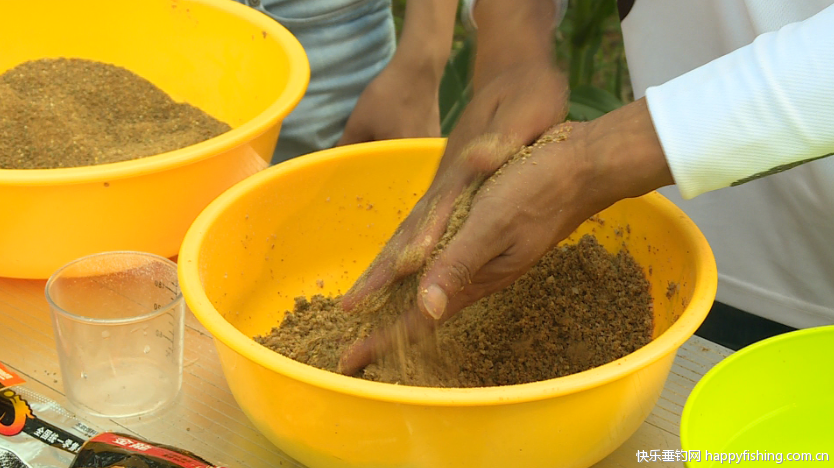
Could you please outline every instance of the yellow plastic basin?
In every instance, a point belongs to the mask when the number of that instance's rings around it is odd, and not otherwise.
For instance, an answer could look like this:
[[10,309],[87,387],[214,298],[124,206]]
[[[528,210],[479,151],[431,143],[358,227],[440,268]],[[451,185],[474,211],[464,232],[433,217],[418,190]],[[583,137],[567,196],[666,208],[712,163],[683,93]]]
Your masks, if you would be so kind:
[[0,171],[0,277],[45,278],[68,261],[88,254],[110,250],[134,250],[151,252],[168,257],[176,255],[188,226],[208,203],[228,187],[268,166],[283,119],[302,97],[309,79],[309,65],[300,44],[286,29],[260,12],[228,0],[48,0],[37,2],[3,2],[0,18],[0,73],[26,61],[44,58],[71,57],[95,60],[122,66],[151,81],[178,101],[185,101],[232,125],[233,131],[186,148],[133,161],[78,168]]
[[619,203],[601,214],[604,224],[588,222],[576,234],[593,231],[608,249],[619,249],[624,243],[647,270],[654,295],[656,339],[640,350],[617,361],[571,376],[516,386],[467,389],[420,388],[365,381],[313,368],[272,352],[249,338],[276,326],[297,295],[344,292],[371,261],[432,180],[445,143],[441,138],[376,142],[323,151],[274,166],[234,186],[207,207],[188,231],[179,256],[179,281],[190,308],[213,335],[222,365],[235,399],[256,427],[286,453],[311,467],[457,467],[587,467],[609,454],[638,428],[657,401],[678,348],[702,323],[715,295],[716,275],[714,260],[707,243],[693,223],[670,202],[656,193]]
[[688,467],[711,468],[733,463],[744,466],[769,467],[781,465],[795,467],[834,466],[834,396],[834,325],[790,332],[751,345],[726,358],[707,373],[697,385],[686,402],[681,421],[681,443],[684,450],[698,452],[687,463]]

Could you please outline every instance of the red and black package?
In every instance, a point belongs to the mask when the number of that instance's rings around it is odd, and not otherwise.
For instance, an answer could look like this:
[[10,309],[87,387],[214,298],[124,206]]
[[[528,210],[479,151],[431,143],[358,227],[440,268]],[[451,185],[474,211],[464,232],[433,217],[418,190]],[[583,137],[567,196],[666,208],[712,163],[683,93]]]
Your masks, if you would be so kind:
[[112,432],[100,432],[80,421],[55,402],[24,388],[25,380],[0,362],[0,468],[213,468],[225,468],[213,464],[190,452],[179,448],[151,442],[129,435]]
[[127,435],[113,432],[104,432],[88,440],[81,448],[70,468],[224,468],[215,465],[188,451],[179,448],[151,442]]
[[86,440],[99,432],[79,420],[56,402],[26,387],[26,381],[17,373],[0,362],[0,468],[64,468],[69,465]]

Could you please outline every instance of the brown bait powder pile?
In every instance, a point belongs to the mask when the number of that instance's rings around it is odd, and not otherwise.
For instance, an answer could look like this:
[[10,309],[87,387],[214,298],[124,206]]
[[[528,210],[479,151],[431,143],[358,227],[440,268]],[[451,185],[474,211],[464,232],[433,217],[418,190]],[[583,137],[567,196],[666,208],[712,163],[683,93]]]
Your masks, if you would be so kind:
[[[652,341],[653,318],[649,285],[641,268],[625,249],[612,256],[591,236],[586,236],[574,245],[553,248],[532,268],[511,285],[461,311],[425,339],[413,344],[401,343],[390,353],[365,368],[358,376],[370,380],[408,385],[442,387],[476,387],[519,384],[563,376],[593,368],[627,355]],[[357,340],[368,336],[372,330],[392,325],[404,309],[415,305],[418,282],[425,268],[387,288],[364,304],[361,312],[346,313],[339,306],[339,297],[297,298],[295,307],[268,335],[255,337],[256,341],[288,357],[319,368],[336,372],[341,354]],[[430,263],[449,242],[465,220],[474,197],[482,183],[477,183],[458,198],[446,232],[431,255]],[[519,151],[492,177],[498,177],[507,166],[525,159],[537,146],[565,140],[569,131],[568,126],[565,132],[550,133],[532,145]]]
[[182,148],[210,139],[231,129],[229,125],[217,120],[191,105],[174,101],[164,92],[148,81],[121,67],[89,60],[60,58],[35,60],[23,63],[0,75],[0,169],[39,169],[86,166],[136,159]]

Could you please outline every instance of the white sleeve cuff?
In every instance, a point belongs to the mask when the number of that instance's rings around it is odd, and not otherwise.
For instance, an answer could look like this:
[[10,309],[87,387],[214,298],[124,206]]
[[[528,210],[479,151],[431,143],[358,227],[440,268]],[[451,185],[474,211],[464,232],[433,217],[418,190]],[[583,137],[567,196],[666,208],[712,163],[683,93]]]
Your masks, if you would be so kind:
[[649,88],[646,93],[649,111],[672,173],[682,196],[687,199],[708,191],[742,183],[834,152],[834,21],[834,5],[804,21],[790,24],[777,31],[761,35],[752,43],[661,85]]
[[[477,0],[463,0],[461,12],[461,22],[470,30],[477,30],[477,25],[474,19],[473,11]],[[568,0],[553,0],[556,9],[553,27],[555,29],[560,25],[566,14],[568,6]]]

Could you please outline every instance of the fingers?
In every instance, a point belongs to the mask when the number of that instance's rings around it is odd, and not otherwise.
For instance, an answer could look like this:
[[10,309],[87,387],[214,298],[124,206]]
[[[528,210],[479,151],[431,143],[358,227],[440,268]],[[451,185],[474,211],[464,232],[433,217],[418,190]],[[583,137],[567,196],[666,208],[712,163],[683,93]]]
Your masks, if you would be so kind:
[[381,333],[374,331],[371,336],[354,344],[345,351],[340,358],[337,369],[338,373],[349,376],[353,376],[370,364],[383,354],[382,350],[391,345],[386,338],[386,334]]
[[366,270],[362,274],[352,286],[342,297],[341,305],[344,310],[350,312],[367,303],[377,295],[383,293],[387,286],[416,270],[419,266],[412,265],[405,259],[410,259],[412,264],[420,262],[419,253],[408,255],[407,243],[412,235],[409,228],[412,220],[407,218]]
[[341,304],[344,311],[351,312],[356,309],[379,291],[381,291],[389,284],[396,280],[398,276],[394,268],[394,260],[392,256],[388,254],[388,251],[383,251],[373,262],[342,297]]
[[480,271],[486,264],[502,254],[507,247],[497,227],[484,224],[481,218],[469,217],[457,234],[434,261],[421,279],[419,288],[418,305],[423,313],[437,321],[448,317],[480,298],[479,293],[484,290],[483,285],[473,284],[473,280],[478,279]]
[[390,327],[373,331],[370,336],[355,343],[342,354],[336,371],[345,375],[354,375],[376,359],[396,348],[403,349],[410,343],[420,340],[433,330],[436,325],[435,321],[424,316],[415,306],[402,315],[395,324]]
[[[488,245],[477,223],[469,226],[465,224],[460,232],[464,237],[463,242],[453,238],[428,271],[423,283],[428,282],[424,290],[421,286],[415,304],[405,312],[394,326],[373,332],[369,337],[354,344],[341,356],[338,372],[351,376],[397,346],[404,347],[409,343],[419,339],[447,318],[471,302],[465,295],[455,294],[471,282],[470,271],[477,271],[487,260],[500,253],[501,246],[493,242],[494,250],[466,248],[470,239],[474,245]],[[342,305],[345,310],[349,310],[357,305],[361,299],[384,289],[394,277],[402,277],[404,272],[408,270],[413,273],[422,268],[437,240],[445,232],[452,206],[443,208],[445,214],[441,220],[428,223],[417,231],[426,236],[423,244],[419,246],[421,255],[419,263],[412,263],[392,261],[392,256],[384,257],[368,271],[367,277],[357,282],[355,290],[342,298]],[[386,249],[387,253],[401,251],[398,242],[391,242]],[[385,274],[387,268],[394,273]]]
[[416,305],[402,315],[396,324],[387,328],[374,330],[370,336],[351,345],[341,356],[337,371],[345,375],[354,375],[368,365],[384,355],[398,349],[407,349],[408,344],[418,341],[462,309],[494,290],[490,287],[486,288],[479,284],[470,284],[470,270],[477,271],[476,265],[482,265],[485,259],[493,257],[495,253],[477,253],[473,255],[468,249],[457,250],[451,243],[449,247],[450,254],[439,258],[422,283]]
[[368,299],[383,292],[387,286],[402,278],[419,270],[424,264],[445,227],[452,204],[447,200],[439,200],[428,193],[421,199],[372,263],[342,298],[342,307],[347,311],[353,311]]

